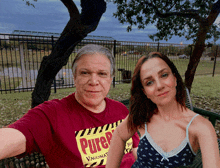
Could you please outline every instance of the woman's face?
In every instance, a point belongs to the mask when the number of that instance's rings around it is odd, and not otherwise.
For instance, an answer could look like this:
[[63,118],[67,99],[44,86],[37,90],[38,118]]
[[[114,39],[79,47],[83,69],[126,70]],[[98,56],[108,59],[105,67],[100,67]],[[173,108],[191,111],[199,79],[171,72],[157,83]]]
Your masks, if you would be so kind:
[[148,98],[158,106],[164,105],[168,104],[173,101],[176,101],[176,89],[177,83],[176,78],[172,72],[170,68],[165,61],[164,62],[161,58],[155,57],[156,58],[151,58],[145,62],[143,64],[140,70],[140,77],[143,88],[143,91]]

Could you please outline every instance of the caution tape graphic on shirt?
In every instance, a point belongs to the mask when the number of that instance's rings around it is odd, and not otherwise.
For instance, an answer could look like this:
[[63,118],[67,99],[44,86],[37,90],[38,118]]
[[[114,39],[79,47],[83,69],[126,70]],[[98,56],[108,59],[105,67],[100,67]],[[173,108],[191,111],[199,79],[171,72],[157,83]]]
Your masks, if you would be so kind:
[[[82,130],[75,132],[76,139],[78,147],[79,150],[82,158],[83,163],[85,167],[91,167],[95,166],[106,165],[108,150],[109,150],[110,142],[113,133],[115,129],[122,121],[123,120],[120,120],[116,122],[111,124],[106,124],[106,125],[94,128]],[[132,138],[131,138],[126,142],[125,151],[123,152],[127,153],[131,151],[132,149]]]

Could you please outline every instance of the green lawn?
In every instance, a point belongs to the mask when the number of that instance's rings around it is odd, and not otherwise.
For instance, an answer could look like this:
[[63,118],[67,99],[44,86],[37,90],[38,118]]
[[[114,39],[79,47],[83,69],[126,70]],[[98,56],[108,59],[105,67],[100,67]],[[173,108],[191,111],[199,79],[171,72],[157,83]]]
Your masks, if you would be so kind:
[[[215,111],[220,112],[220,89],[219,85],[220,81],[220,75],[216,75],[214,78],[210,75],[205,76],[196,76],[192,86],[191,97],[195,106],[203,108],[210,111]],[[1,94],[0,105],[0,128],[15,121],[21,117],[27,112],[30,107],[31,101],[31,92],[22,92],[18,93]],[[130,90],[131,84],[118,84],[115,88],[111,87],[108,97],[117,100],[122,100],[130,98]],[[74,92],[76,88],[69,88],[67,89],[58,89],[56,94],[53,90],[51,94],[50,99],[54,99],[56,98],[60,99]]]

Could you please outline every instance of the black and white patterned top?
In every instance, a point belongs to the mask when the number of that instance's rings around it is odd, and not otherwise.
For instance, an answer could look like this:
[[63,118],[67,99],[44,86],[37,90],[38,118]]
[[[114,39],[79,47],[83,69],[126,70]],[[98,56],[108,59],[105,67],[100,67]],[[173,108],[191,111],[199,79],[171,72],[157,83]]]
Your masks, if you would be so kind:
[[189,127],[193,120],[198,114],[191,119],[191,120],[187,126],[186,131],[186,137],[181,143],[178,147],[169,152],[164,152],[162,148],[156,144],[150,135],[147,131],[147,124],[145,124],[145,134],[141,137],[137,152],[138,158],[131,168],[173,168],[181,166],[186,166],[192,164],[196,154],[193,150],[189,141],[188,130]]

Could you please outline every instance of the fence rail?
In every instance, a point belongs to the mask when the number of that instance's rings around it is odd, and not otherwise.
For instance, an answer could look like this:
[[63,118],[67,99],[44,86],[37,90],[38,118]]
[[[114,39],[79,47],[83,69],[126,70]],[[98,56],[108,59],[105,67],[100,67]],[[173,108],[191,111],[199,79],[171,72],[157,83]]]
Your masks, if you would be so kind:
[[[41,61],[44,56],[48,56],[51,52],[54,45],[59,37],[47,36],[38,36],[7,34],[0,34],[0,92],[5,93],[29,91],[32,91],[35,85],[36,80]],[[116,70],[115,83],[129,83],[131,80],[132,73],[137,60],[143,55],[153,51],[159,51],[167,55],[174,63],[177,67],[181,75],[184,76],[189,60],[191,54],[193,49],[192,45],[164,43],[140,42],[134,42],[110,40],[103,40],[89,39],[87,38],[78,44],[70,56],[67,65],[62,68],[57,74],[54,82],[51,87],[59,88],[74,87],[74,82],[71,67],[72,62],[78,50],[83,46],[87,44],[98,44],[109,48],[114,53],[116,64]],[[207,48],[203,54],[196,72],[196,75],[216,74],[220,74],[219,57],[213,57],[218,54],[217,47],[213,47]]]

